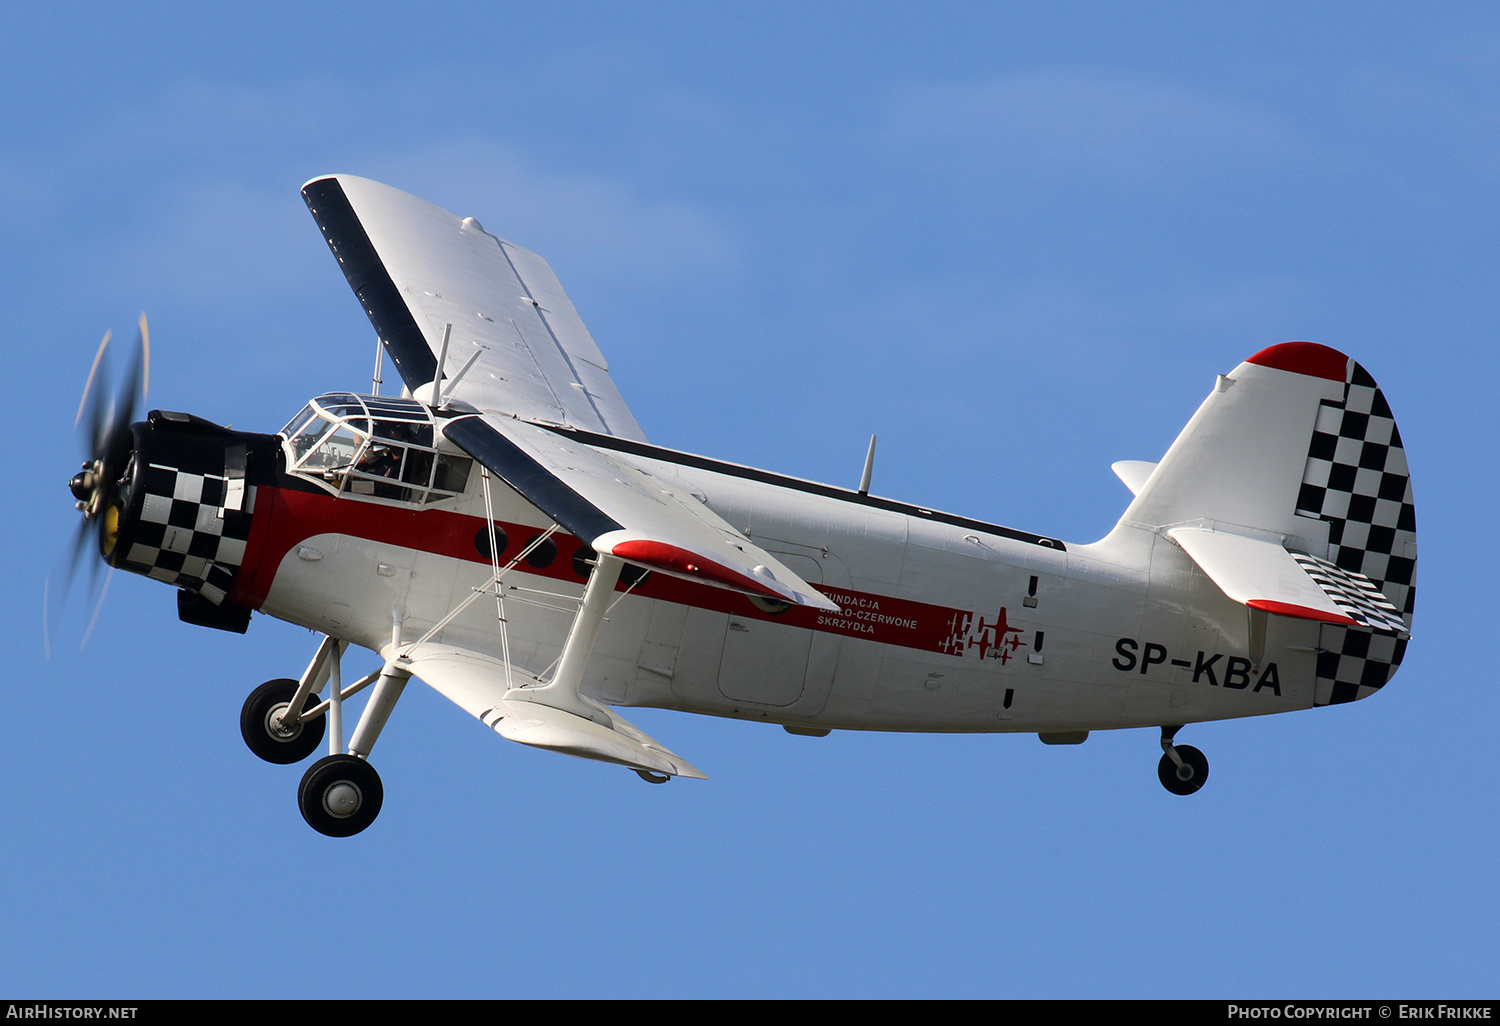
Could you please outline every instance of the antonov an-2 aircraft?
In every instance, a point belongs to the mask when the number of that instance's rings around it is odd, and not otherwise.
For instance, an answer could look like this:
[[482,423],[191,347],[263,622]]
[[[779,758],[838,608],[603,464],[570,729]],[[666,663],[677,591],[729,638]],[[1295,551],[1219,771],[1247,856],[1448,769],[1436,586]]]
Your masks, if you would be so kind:
[[[232,431],[190,414],[156,410],[134,424],[141,358],[111,415],[95,387],[90,458],[69,484],[106,563],[174,585],[183,621],[243,633],[255,609],[325,636],[301,678],[268,681],[247,698],[240,722],[246,743],[263,760],[291,764],[328,745],[300,782],[299,808],[316,831],[351,836],[374,822],[384,791],[368,758],[409,678],[416,675],[503,738],[629,768],[651,783],[704,774],[624,719],[618,707],[647,706],[777,723],[796,735],[823,736],[834,730],[1036,733],[1047,744],[1078,744],[1096,729],[1160,727],[1160,781],[1175,795],[1196,792],[1209,772],[1201,752],[1173,741],[1183,724],[1349,702],[1380,690],[1403,660],[1414,601],[1415,520],[1405,452],[1384,395],[1361,365],[1325,345],[1294,341],[1265,348],[1222,377],[1161,460],[1114,465],[1134,497],[1113,531],[1093,544],[1072,543],[868,495],[870,456],[858,490],[819,484],[650,445],[611,379],[607,362],[545,260],[460,217],[375,181],[343,175],[315,178],[302,189],[307,206],[405,385],[402,396],[332,392],[313,399],[276,435]],[[346,683],[340,657],[351,643],[379,653],[380,669]],[[345,747],[341,702],[368,686],[372,690]]]

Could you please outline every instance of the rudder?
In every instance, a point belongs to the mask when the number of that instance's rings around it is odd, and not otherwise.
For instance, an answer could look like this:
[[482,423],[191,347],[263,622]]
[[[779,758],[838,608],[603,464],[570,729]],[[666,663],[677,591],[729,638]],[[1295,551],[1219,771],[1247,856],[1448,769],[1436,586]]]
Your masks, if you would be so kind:
[[[1399,430],[1383,393],[1365,367],[1350,359],[1342,401],[1321,400],[1297,504],[1297,516],[1315,518],[1329,524],[1328,561],[1338,568],[1360,574],[1372,581],[1401,614],[1409,634],[1415,600],[1416,524],[1409,469]],[[1336,704],[1364,697],[1386,684],[1402,661],[1408,640],[1389,633],[1324,625],[1317,665],[1317,704]]]

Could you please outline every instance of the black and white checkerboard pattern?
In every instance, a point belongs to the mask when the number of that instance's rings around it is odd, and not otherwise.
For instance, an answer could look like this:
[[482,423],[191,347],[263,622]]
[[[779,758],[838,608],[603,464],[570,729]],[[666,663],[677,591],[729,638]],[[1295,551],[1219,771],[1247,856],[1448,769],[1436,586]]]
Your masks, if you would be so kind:
[[1402,661],[1408,640],[1386,633],[1378,633],[1360,628],[1349,628],[1323,625],[1317,662],[1318,704],[1337,704],[1362,698],[1374,693],[1388,681]]
[[1402,615],[1370,580],[1357,573],[1345,570],[1329,562],[1307,554],[1292,553],[1293,558],[1302,568],[1345,613],[1363,625],[1373,629],[1399,634],[1406,633],[1407,625]]
[[243,477],[191,473],[170,467],[153,464],[144,469],[142,484],[145,493],[137,534],[124,560],[147,576],[198,592],[218,606],[231,589],[235,572],[243,562],[251,517],[245,509],[251,505],[254,487],[247,487]]
[[[1342,402],[1323,400],[1316,422],[1296,511],[1329,524],[1328,564],[1364,578],[1387,599],[1396,619],[1386,612],[1379,622],[1351,612],[1354,618],[1370,623],[1370,628],[1324,626],[1318,668],[1320,704],[1332,704],[1364,697],[1387,682],[1401,661],[1414,607],[1416,550],[1414,507],[1404,447],[1388,404],[1372,377],[1352,360]],[[1356,591],[1364,590],[1357,580],[1350,579]],[[1340,596],[1324,585],[1337,603]]]

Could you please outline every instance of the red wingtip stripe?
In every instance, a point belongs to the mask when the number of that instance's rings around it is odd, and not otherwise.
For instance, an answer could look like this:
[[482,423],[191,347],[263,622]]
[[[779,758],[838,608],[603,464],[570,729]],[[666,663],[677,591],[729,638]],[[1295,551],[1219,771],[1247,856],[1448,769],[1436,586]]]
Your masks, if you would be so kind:
[[1248,358],[1246,362],[1340,382],[1347,381],[1348,357],[1336,350],[1320,344],[1303,341],[1292,341],[1264,349]]
[[1314,608],[1274,601],[1257,599],[1246,602],[1247,606],[1280,615],[1344,625],[1358,625],[1358,621],[1346,616],[1338,615]]
[[739,591],[749,592],[779,601],[787,601],[787,594],[770,589],[762,582],[685,549],[665,543],[641,539],[622,541],[611,547],[611,555],[671,573],[685,575],[720,584]]

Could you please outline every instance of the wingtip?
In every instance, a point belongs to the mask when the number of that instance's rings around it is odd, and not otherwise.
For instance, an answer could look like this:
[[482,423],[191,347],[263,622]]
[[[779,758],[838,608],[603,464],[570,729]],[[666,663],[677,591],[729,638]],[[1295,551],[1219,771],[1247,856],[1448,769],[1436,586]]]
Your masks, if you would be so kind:
[[682,547],[646,538],[629,538],[611,544],[608,540],[595,539],[596,549],[648,568],[745,592],[776,601],[800,603],[802,597],[796,591],[777,581],[756,578]]
[[319,183],[330,180],[336,179],[337,175],[327,174],[315,176],[309,179],[301,186],[300,191],[305,194],[309,188]]

